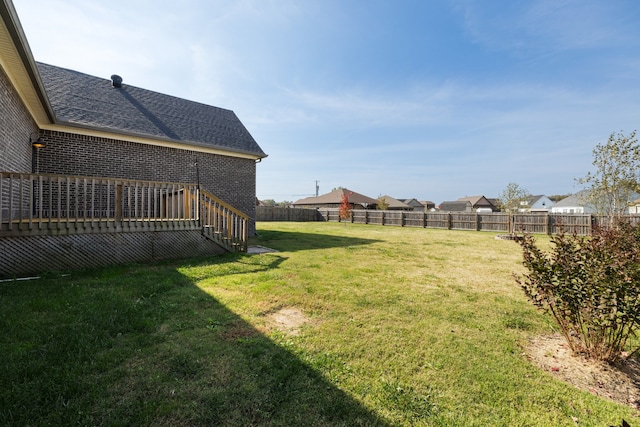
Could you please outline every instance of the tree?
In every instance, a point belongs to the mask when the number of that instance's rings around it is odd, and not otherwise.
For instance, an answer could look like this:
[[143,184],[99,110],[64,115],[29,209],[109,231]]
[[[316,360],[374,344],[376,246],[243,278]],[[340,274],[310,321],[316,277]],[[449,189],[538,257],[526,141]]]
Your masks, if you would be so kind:
[[518,184],[511,181],[502,192],[499,196],[500,205],[502,210],[508,212],[516,212],[521,206],[521,202],[526,201],[529,197],[529,192]]
[[262,200],[262,204],[269,207],[276,206],[276,204],[275,200],[271,199],[264,199],[266,200]]
[[385,197],[381,196],[377,198],[377,209],[380,210],[387,210],[389,206],[389,204],[386,199]]
[[341,204],[339,208],[339,218],[342,220],[346,220],[351,218],[352,210],[349,200],[349,196],[351,193],[344,192],[342,196]]
[[588,173],[584,178],[577,179],[579,184],[587,185],[587,190],[589,190],[588,201],[595,209],[597,213],[609,217],[611,223],[620,218],[626,211],[630,203],[640,188],[640,148],[636,136],[636,130],[626,136],[621,132],[616,135],[612,133],[606,143],[596,145],[593,151],[593,165],[596,171]]

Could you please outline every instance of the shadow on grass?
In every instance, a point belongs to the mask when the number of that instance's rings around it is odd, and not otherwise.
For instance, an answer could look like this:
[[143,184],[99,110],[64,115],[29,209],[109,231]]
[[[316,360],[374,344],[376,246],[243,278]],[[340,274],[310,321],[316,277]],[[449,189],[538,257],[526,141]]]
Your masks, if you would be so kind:
[[254,240],[259,244],[264,246],[282,251],[294,251],[320,249],[366,245],[372,244],[380,241],[373,239],[359,238],[343,236],[314,233],[308,233],[270,230],[259,230],[259,236]]
[[175,265],[113,267],[63,278],[50,278],[20,283],[0,283],[0,364],[0,425],[113,425],[328,426],[389,425],[288,351],[275,343],[194,284],[193,280],[180,273]]

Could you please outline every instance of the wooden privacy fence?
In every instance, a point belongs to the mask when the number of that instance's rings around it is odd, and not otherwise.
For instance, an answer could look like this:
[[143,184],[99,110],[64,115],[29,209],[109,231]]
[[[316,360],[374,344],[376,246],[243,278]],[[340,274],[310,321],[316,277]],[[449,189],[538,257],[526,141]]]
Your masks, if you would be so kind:
[[304,222],[322,221],[323,220],[316,209],[302,208],[292,208],[277,206],[256,206],[256,221],[281,221]]
[[45,174],[27,174],[0,172],[0,237],[39,235],[60,235],[144,231],[191,230],[200,228],[205,236],[231,251],[246,251],[248,217],[244,214],[193,184],[159,182],[110,178],[69,176]]
[[[347,220],[339,219],[339,209],[321,208],[317,210],[324,221],[357,223],[408,227],[435,228],[455,230],[467,230],[497,232],[501,233],[518,232],[541,234],[556,234],[561,228],[567,233],[575,233],[579,235],[590,235],[593,227],[597,225],[606,226],[608,221],[605,217],[589,214],[569,214],[521,213],[517,214],[501,213],[434,212],[398,211],[364,210],[353,210],[351,218]],[[632,224],[640,224],[640,215],[629,215],[628,218]]]

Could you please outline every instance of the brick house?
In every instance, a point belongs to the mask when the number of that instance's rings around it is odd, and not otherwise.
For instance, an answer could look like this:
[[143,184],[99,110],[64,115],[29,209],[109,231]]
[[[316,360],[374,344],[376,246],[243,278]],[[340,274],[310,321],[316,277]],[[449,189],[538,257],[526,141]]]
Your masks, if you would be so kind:
[[[11,0],[0,0],[0,17],[4,25],[0,25],[0,168],[4,182],[0,180],[1,195],[0,220],[0,241],[17,237],[7,232],[7,216],[18,224],[14,208],[7,207],[30,198],[32,206],[19,212],[20,218],[37,210],[37,190],[27,197],[24,184],[18,184],[17,174],[30,174],[31,186],[36,189],[36,175],[86,177],[95,177],[141,181],[136,186],[151,186],[150,182],[173,183],[174,193],[170,195],[165,189],[164,200],[177,199],[176,193],[201,188],[226,204],[226,212],[237,212],[248,218],[246,233],[250,236],[255,232],[256,164],[266,155],[233,111],[203,104],[128,85],[121,77],[101,78],[54,66],[35,62]],[[30,235],[79,234],[77,230],[60,232],[60,227],[48,233],[40,226],[40,232],[34,234],[32,225]],[[111,204],[118,195],[110,189],[110,194],[100,196]],[[194,254],[174,252],[163,257],[180,257]],[[202,247],[201,242],[185,242],[184,247]],[[78,209],[79,202],[68,203],[68,210]],[[34,141],[41,141],[46,148],[34,148]],[[40,200],[40,211],[54,211],[52,205],[45,210]],[[67,187],[67,191],[78,182],[75,177]],[[124,185],[122,181],[113,181],[114,188]],[[0,259],[0,264],[18,261]],[[88,246],[107,244],[101,240]],[[16,197],[19,185],[22,191],[20,198]],[[46,199],[46,194],[40,190],[40,199]],[[59,206],[64,204],[64,199],[56,199]],[[146,196],[147,203],[151,206],[151,196]],[[182,213],[187,205],[178,208]],[[114,212],[123,208],[111,207]]]

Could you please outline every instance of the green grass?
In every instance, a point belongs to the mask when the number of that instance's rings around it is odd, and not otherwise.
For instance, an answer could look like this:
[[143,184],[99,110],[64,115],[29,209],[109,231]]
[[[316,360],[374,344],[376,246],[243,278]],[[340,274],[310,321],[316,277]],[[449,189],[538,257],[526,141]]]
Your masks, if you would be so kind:
[[[236,254],[149,266],[135,265],[49,276],[33,281],[0,283],[0,425],[154,425],[360,426],[576,426],[619,425],[623,417],[633,425],[639,421],[631,410],[558,381],[530,364],[523,351],[529,337],[554,331],[553,322],[530,306],[512,278],[512,272],[522,272],[520,248],[513,242],[495,240],[491,233],[384,227],[334,223],[259,223],[256,243],[281,252],[258,255]],[[296,336],[274,327],[268,316],[282,308],[297,308],[309,319]]]

